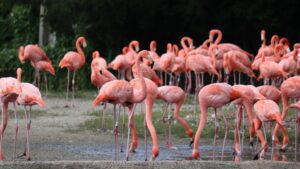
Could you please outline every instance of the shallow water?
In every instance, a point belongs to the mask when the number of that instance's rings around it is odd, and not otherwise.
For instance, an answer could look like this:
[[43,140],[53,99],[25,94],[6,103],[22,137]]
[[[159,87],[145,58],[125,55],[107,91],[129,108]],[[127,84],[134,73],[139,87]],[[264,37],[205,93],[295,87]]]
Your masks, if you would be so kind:
[[[84,157],[95,159],[106,160],[114,160],[114,155],[115,153],[113,144],[111,145],[96,145],[74,144],[49,144],[44,146],[44,150],[50,149],[53,150],[58,149],[61,151],[66,151],[72,154],[78,154]],[[165,145],[160,146],[160,153],[156,160],[176,160],[178,161],[185,160],[185,158],[191,156],[192,148],[187,145],[189,144],[175,144],[171,150]],[[294,153],[293,148],[289,147],[289,149],[284,153],[279,151],[275,147],[274,152],[274,158],[279,161],[294,161]],[[201,160],[213,160],[213,145],[202,145],[198,147],[201,154]],[[129,153],[129,161],[143,161],[145,158],[145,154],[144,145],[138,145],[140,146],[136,149],[136,153]],[[224,161],[233,161],[232,146],[225,146],[224,153]],[[244,147],[242,154],[242,160],[252,160],[253,156],[252,151],[249,147]],[[220,161],[221,159],[222,146],[215,146],[215,160]],[[271,160],[271,147],[269,147],[268,151],[265,155],[265,160]],[[152,145],[148,144],[147,149],[147,157],[149,161]],[[119,152],[119,159],[124,161],[126,152]],[[298,151],[298,162],[300,161],[299,158],[300,154]]]

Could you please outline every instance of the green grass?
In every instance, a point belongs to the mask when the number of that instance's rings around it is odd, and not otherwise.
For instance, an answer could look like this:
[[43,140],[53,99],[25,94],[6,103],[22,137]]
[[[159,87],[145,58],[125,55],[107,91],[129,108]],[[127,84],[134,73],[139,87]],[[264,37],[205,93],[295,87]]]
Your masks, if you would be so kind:
[[[35,110],[37,109],[31,111],[31,117],[32,119],[42,116],[48,115],[46,111],[42,110]],[[20,119],[24,119],[25,115],[24,111],[22,110],[17,110],[17,118]],[[13,110],[9,110],[9,117],[10,119],[14,119],[15,117],[14,118],[14,114]],[[27,114],[29,111],[29,109],[27,109]]]

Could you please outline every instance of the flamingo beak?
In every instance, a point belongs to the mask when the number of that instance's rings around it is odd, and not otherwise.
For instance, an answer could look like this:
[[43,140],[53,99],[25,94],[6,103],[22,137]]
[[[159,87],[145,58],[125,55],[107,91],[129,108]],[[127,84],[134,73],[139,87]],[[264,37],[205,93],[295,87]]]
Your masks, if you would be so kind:
[[83,47],[86,48],[87,46],[87,44],[84,40],[83,45]]

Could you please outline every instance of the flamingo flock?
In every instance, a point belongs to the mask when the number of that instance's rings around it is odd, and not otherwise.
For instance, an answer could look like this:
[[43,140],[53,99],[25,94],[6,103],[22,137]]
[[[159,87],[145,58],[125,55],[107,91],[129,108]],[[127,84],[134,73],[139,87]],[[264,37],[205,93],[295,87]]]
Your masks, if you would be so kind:
[[[116,110],[117,104],[128,108],[128,126],[126,154],[125,160],[129,160],[129,152],[135,152],[138,146],[137,130],[134,121],[134,113],[137,104],[144,103],[146,108],[144,125],[145,139],[145,160],[147,160],[147,128],[151,134],[152,146],[150,160],[155,160],[160,151],[155,127],[152,121],[152,112],[156,98],[166,102],[166,111],[169,105],[175,104],[174,117],[184,128],[192,147],[191,156],[185,158],[190,160],[202,158],[199,150],[200,138],[207,122],[208,108],[213,108],[215,125],[214,134],[214,150],[213,159],[215,159],[215,151],[216,141],[219,129],[219,122],[217,116],[221,115],[225,124],[225,134],[223,140],[221,161],[223,160],[224,150],[229,129],[233,127],[226,117],[224,107],[232,102],[235,106],[234,143],[233,147],[234,161],[239,162],[242,154],[244,134],[240,132],[242,123],[245,127],[245,121],[243,113],[245,108],[249,125],[249,142],[252,146],[256,135],[261,143],[261,149],[255,153],[255,158],[263,159],[269,146],[261,129],[263,122],[275,122],[276,124],[272,133],[272,151],[275,144],[279,145],[281,150],[285,151],[290,141],[284,123],[289,108],[300,110],[300,103],[289,104],[290,99],[300,99],[300,67],[299,54],[300,44],[296,43],[291,51],[288,39],[274,34],[268,46],[265,29],[261,31],[261,46],[255,56],[247,51],[232,43],[222,43],[223,33],[216,28],[208,32],[208,37],[199,47],[195,47],[193,39],[184,36],[181,40],[181,50],[176,44],[168,43],[166,47],[166,53],[159,55],[156,51],[158,46],[156,41],[151,41],[149,50],[140,50],[140,43],[135,39],[122,49],[122,53],[118,55],[109,63],[101,56],[99,51],[95,50],[92,54],[91,71],[91,82],[99,91],[98,95],[92,102],[92,106],[95,107],[100,104],[112,104],[114,108],[114,122],[115,160],[119,160],[119,128],[118,124],[119,114]],[[9,77],[0,77],[0,94],[2,109],[2,121],[0,127],[0,160],[4,159],[2,148],[3,138],[8,119],[8,103],[13,103],[16,122],[15,127],[15,143],[17,140],[18,125],[17,120],[16,104],[24,106],[26,125],[26,147],[23,155],[27,161],[31,159],[29,146],[30,136],[29,132],[31,123],[30,116],[31,107],[36,104],[43,107],[45,103],[39,90],[40,71],[47,71],[51,74],[56,75],[51,61],[40,46],[33,44],[19,47],[18,57],[22,65],[28,59],[35,70],[34,84],[21,82],[22,69],[18,68],[17,73],[17,78]],[[76,41],[76,51],[68,51],[59,63],[59,68],[67,68],[68,74],[66,98],[66,107],[74,107],[75,79],[75,72],[85,65],[86,60],[83,48],[87,46],[85,37],[79,37]],[[191,91],[195,91],[195,100],[199,102],[200,114],[199,124],[197,130],[193,131],[187,121],[179,114],[186,97]],[[72,85],[72,102],[69,106],[69,95],[70,71],[73,72]],[[298,114],[295,121],[296,149],[297,151],[297,141],[298,129],[300,121]],[[241,76],[249,78],[250,84],[241,84]],[[258,87],[254,86],[254,78],[258,81],[263,80],[264,85]],[[278,137],[279,128],[284,136],[281,143]],[[233,76],[234,85],[229,85],[229,78]],[[170,136],[168,136],[168,148],[172,148]],[[210,76],[211,81],[205,81],[203,76]],[[118,71],[117,77],[108,69]],[[281,112],[279,105],[281,99],[283,107]],[[185,80],[179,79],[184,75]],[[183,88],[179,85],[184,83]],[[28,113],[26,107],[30,108]],[[195,82],[193,86],[193,77]]]

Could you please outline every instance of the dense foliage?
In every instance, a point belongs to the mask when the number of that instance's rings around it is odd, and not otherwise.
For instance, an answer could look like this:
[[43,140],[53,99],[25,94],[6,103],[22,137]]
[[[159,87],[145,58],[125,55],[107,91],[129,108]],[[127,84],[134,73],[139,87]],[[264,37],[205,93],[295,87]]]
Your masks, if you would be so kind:
[[139,40],[141,44],[141,48],[148,48],[149,42],[154,39],[158,41],[158,53],[164,52],[168,42],[179,43],[181,37],[186,35],[192,37],[197,46],[208,37],[208,31],[213,28],[218,28],[222,30],[224,35],[223,42],[231,42],[239,45],[250,52],[255,53],[260,45],[260,30],[263,28],[267,30],[267,38],[276,33],[280,36],[284,36],[290,39],[292,43],[298,41],[299,37],[297,19],[299,16],[298,8],[300,5],[300,1],[294,0],[289,0],[278,2],[267,0],[240,1],[234,0],[211,0],[207,1],[199,0],[142,0],[65,0],[61,1],[55,0],[0,0],[0,76],[14,76],[16,67],[20,66],[25,70],[24,81],[32,81],[33,77],[33,70],[28,63],[21,65],[17,58],[18,48],[21,45],[25,45],[31,43],[38,43],[39,15],[40,4],[44,3],[46,7],[45,21],[51,28],[51,32],[56,32],[57,40],[56,47],[44,46],[45,51],[53,61],[57,74],[55,77],[50,77],[50,89],[64,89],[66,81],[66,70],[61,70],[57,68],[58,62],[68,50],[75,50],[75,41],[77,36],[86,36],[88,43],[88,48],[84,50],[87,58],[87,62],[83,69],[78,72],[79,76],[77,76],[78,87],[82,89],[92,88],[89,81],[91,54],[93,50],[99,50],[101,54],[109,61],[116,55],[121,52],[122,47],[128,44],[129,41],[135,39]]

